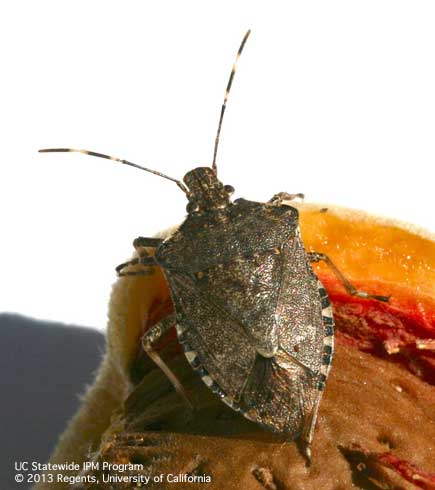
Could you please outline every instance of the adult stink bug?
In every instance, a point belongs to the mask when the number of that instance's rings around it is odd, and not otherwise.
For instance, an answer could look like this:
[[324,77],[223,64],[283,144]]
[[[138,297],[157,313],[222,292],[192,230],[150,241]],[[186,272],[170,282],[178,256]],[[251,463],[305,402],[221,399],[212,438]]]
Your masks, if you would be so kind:
[[[306,445],[306,453],[309,457],[320,399],[329,373],[333,351],[333,317],[327,293],[311,269],[310,262],[326,261],[351,295],[387,301],[388,297],[372,295],[357,290],[340,272],[328,257],[320,253],[307,253],[300,236],[297,209],[285,203],[301,194],[278,193],[267,204],[240,199],[231,202],[232,187],[221,183],[217,177],[216,157],[223,118],[236,67],[234,63],[228,83],[220,115],[212,166],[196,168],[186,174],[182,182],[155,171],[118,158],[95,152],[65,148],[44,149],[40,152],[79,152],[116,161],[148,171],[175,182],[188,197],[187,218],[172,235],[166,239],[138,237],[132,244],[138,251],[146,247],[154,249],[154,254],[145,254],[115,268],[120,276],[150,273],[150,267],[158,266],[163,270],[171,292],[175,313],[162,320],[143,335],[142,343],[145,350],[167,375],[179,393],[189,400],[180,382],[152,348],[152,343],[175,325],[188,362],[209,388],[232,408],[257,423],[292,439],[300,436]],[[237,54],[236,64],[249,35],[249,30],[244,37]],[[145,269],[132,271],[129,266],[142,264]]]

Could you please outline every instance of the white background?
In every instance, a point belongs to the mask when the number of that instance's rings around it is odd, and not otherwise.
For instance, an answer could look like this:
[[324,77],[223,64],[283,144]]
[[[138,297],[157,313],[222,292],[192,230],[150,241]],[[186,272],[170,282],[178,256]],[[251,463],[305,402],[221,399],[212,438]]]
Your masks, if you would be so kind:
[[114,267],[132,254],[131,240],[139,235],[149,236],[184,219],[185,195],[173,183],[112,162],[75,154],[37,154],[37,148],[70,146],[104,152],[149,166],[179,179],[193,166],[210,165],[219,111],[232,63],[245,30],[253,29],[239,65],[223,127],[218,163],[221,180],[236,187],[236,195],[263,202],[279,191],[305,192],[307,200],[340,204],[398,218],[435,230],[434,206],[435,122],[435,6],[434,2],[372,1],[241,2],[53,1],[2,2],[0,16],[1,75],[0,82],[1,187],[0,204],[2,213],[0,311],[13,311],[41,318],[104,328],[110,285],[115,280]]

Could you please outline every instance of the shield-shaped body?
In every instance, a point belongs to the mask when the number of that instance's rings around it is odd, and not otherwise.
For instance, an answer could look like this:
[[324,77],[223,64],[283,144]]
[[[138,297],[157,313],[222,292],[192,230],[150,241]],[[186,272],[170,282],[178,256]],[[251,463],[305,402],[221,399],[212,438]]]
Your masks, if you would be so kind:
[[330,304],[326,292],[311,269],[299,232],[297,210],[291,206],[266,204],[239,199],[227,206],[208,210],[204,213],[190,214],[177,231],[157,249],[156,259],[166,275],[176,312],[178,337],[188,361],[211,390],[233,409],[242,413],[249,419],[291,438],[299,436],[315,418],[318,404],[329,370],[333,347],[333,323]]

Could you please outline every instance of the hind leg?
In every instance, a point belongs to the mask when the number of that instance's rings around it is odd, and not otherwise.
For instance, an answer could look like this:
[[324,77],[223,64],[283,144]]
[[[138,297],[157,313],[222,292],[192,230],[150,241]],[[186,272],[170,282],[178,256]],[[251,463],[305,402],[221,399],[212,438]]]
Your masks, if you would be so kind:
[[182,384],[177,377],[156,351],[153,349],[152,344],[159,339],[173,327],[176,323],[176,318],[175,314],[171,314],[163,319],[146,331],[142,338],[142,345],[144,350],[152,360],[163,372],[172,384],[177,392],[186,402],[189,406],[191,410],[194,410],[194,406]]
[[318,280],[318,287],[319,295],[322,305],[323,339],[322,363],[320,368],[320,372],[317,376],[313,390],[315,390],[313,407],[304,420],[304,425],[301,437],[301,441],[303,444],[303,451],[309,464],[311,460],[311,444],[313,440],[319,407],[325,386],[331,367],[334,350],[334,321],[332,315],[331,304],[322,283]]

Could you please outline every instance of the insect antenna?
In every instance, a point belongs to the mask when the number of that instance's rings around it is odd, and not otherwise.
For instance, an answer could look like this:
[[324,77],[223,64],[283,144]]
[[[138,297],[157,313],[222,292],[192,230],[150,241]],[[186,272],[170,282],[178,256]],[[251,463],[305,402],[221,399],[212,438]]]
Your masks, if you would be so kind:
[[229,94],[237,68],[237,64],[246,42],[249,36],[251,31],[249,29],[244,36],[238,51],[235,62],[232,69],[226,89],[224,100],[221,110],[219,122],[215,142],[212,167],[217,176],[217,169],[216,160],[220,134],[224,115]]
[[168,176],[162,173],[139,165],[126,160],[115,157],[97,152],[79,149],[65,148],[49,148],[47,149],[40,149],[39,152],[41,153],[58,152],[76,152],[81,153],[92,156],[111,160],[143,170],[164,178],[171,181],[175,182],[182,191],[187,195],[189,194],[188,190],[182,182],[178,180]]

